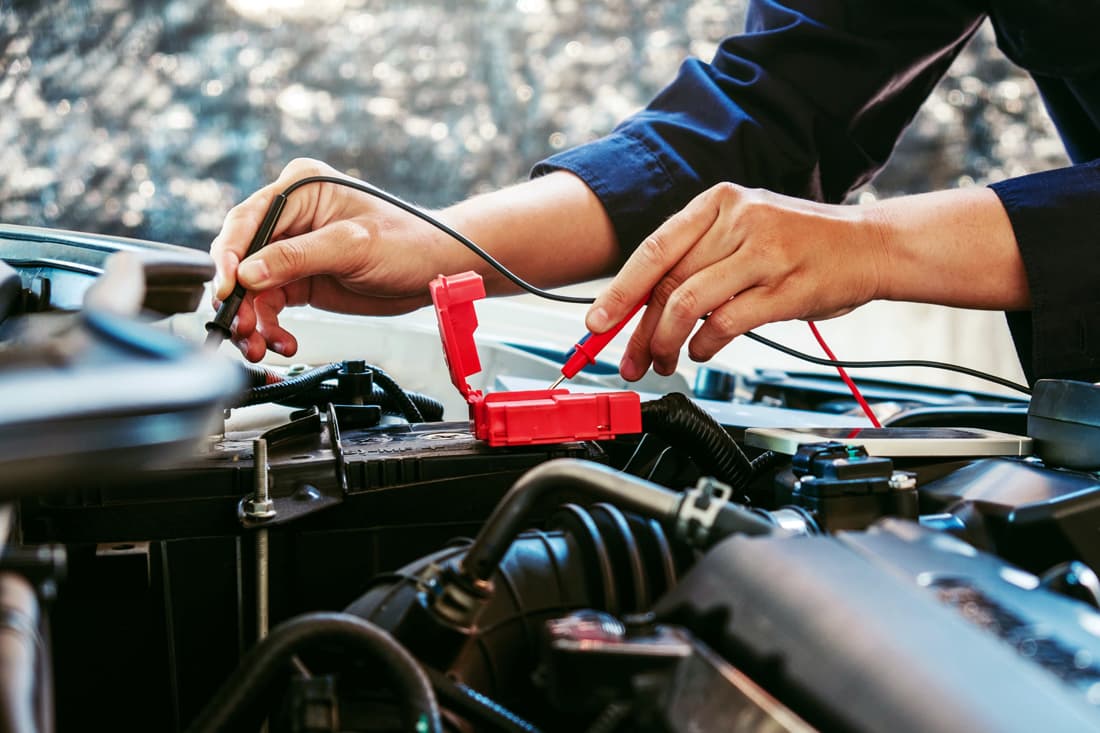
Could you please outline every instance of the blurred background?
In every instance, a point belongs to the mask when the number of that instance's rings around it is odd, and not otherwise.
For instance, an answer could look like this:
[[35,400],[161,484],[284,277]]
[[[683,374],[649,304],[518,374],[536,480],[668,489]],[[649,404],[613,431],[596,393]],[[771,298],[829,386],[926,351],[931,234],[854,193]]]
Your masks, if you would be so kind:
[[[138,237],[206,249],[230,206],[273,178],[294,156],[313,156],[430,208],[526,178],[532,163],[554,151],[598,137],[656,93],[688,54],[709,59],[721,37],[743,28],[745,0],[617,0],[595,3],[578,0],[173,0],[0,1],[0,221]],[[1062,147],[1028,77],[999,54],[988,26],[976,37],[925,105],[880,177],[852,196],[857,200],[987,182],[1065,164]],[[1018,378],[1019,369],[1000,314],[965,313],[929,306],[874,304],[822,326],[842,358],[946,358]],[[785,359],[738,342],[721,356],[732,363],[787,365]],[[815,350],[802,324],[779,324],[764,333]],[[884,376],[977,386],[946,374],[894,372]]]

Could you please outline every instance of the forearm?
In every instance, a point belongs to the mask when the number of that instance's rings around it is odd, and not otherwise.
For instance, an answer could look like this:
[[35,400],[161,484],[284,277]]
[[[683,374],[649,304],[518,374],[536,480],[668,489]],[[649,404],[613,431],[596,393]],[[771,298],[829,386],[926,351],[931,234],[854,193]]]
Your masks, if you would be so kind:
[[[445,221],[477,243],[519,276],[539,286],[550,287],[600,277],[614,272],[622,259],[611,223],[600,201],[582,180],[570,173],[555,172],[515,186],[472,198],[439,212]],[[445,262],[455,272],[473,269],[485,276],[487,289],[492,294],[513,293],[517,289],[474,254],[442,235],[432,243],[439,248],[438,262]]]
[[944,191],[898,198],[867,205],[867,212],[877,231],[881,255],[877,262],[880,299],[932,303],[968,308],[1011,310],[1030,308],[1031,300],[1024,266],[1010,221],[999,198],[992,190],[985,187]]

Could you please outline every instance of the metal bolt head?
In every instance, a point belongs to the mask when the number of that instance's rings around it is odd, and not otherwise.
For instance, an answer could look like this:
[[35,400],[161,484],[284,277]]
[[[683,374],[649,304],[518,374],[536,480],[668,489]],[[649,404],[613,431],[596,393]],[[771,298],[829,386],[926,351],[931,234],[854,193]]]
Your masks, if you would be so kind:
[[246,516],[252,519],[268,519],[276,515],[276,511],[274,503],[270,498],[266,499],[262,499],[250,498],[243,503],[243,511]]
[[891,490],[908,490],[916,487],[916,477],[910,473],[902,471],[894,471],[889,480],[888,485]]

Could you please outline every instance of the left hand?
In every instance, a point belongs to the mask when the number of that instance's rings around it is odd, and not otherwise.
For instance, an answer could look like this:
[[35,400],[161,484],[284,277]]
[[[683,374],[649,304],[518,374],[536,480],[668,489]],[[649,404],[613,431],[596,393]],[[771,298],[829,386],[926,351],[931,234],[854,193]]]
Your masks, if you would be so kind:
[[[587,312],[586,326],[595,333],[603,332],[627,314],[632,306],[652,291],[651,299],[628,345],[620,367],[622,377],[632,381],[642,378],[650,365],[662,376],[674,373],[682,346],[687,340],[691,359],[705,362],[737,336],[766,323],[794,319],[821,319],[843,314],[879,296],[887,256],[883,235],[872,208],[817,203],[723,182],[699,195],[645,240]],[[710,315],[691,337],[701,316]]]

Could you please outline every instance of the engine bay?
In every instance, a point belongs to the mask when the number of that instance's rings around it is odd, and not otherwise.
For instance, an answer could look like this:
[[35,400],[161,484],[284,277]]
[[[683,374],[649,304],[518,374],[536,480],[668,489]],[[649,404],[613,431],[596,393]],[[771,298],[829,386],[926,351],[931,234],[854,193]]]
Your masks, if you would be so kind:
[[[616,387],[597,379],[562,392],[580,406],[562,429],[562,395],[507,359],[481,402],[445,395],[407,389],[400,369],[380,370],[369,353],[300,368],[249,367],[170,334],[161,319],[197,310],[213,267],[203,254],[162,245],[48,230],[0,228],[0,388],[8,408],[0,423],[6,532],[0,587],[8,632],[0,706],[12,730],[270,731],[850,731],[1095,730],[1100,724],[1100,449],[1092,433],[1100,416],[1100,386],[1041,381],[1030,399],[867,379],[866,397],[892,407],[881,432],[868,432],[839,380],[816,373],[699,370],[694,386],[666,393],[628,392],[630,419],[608,417]],[[470,374],[437,341],[432,353],[418,345],[411,351],[458,386]],[[404,350],[393,334],[377,343],[376,354]],[[536,346],[508,346],[552,362]]]

